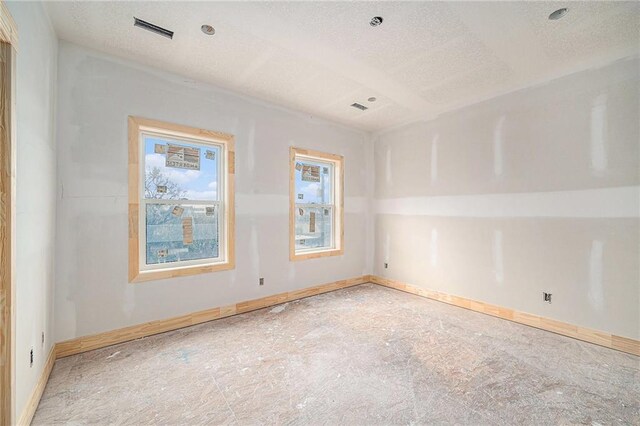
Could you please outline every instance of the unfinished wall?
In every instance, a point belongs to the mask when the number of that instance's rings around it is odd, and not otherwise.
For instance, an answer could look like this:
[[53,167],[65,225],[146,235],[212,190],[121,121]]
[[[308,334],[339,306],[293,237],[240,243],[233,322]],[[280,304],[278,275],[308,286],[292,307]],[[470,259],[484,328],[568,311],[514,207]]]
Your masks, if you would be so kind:
[[[288,111],[191,81],[181,77],[140,66],[61,41],[59,54],[58,149],[59,177],[56,308],[56,337],[58,341],[118,328],[357,276],[369,273],[366,246],[370,244],[366,216],[373,155],[368,134]],[[128,222],[127,217],[127,115],[145,117],[234,134],[236,139],[236,270],[134,284],[127,283]],[[345,252],[344,256],[289,262],[288,237],[289,145],[339,154],[345,156]],[[259,277],[265,277],[265,286],[258,286]]]
[[[9,10],[16,22],[19,34],[19,46],[16,63],[16,134],[17,140],[16,165],[16,271],[16,307],[15,374],[16,380],[15,413],[19,417],[43,370],[44,364],[53,344],[53,305],[56,180],[56,152],[54,124],[57,48],[57,40],[42,4],[31,2],[20,3],[7,2]],[[30,349],[34,350],[34,365],[30,366]],[[44,343],[40,340],[44,331],[45,335]]]
[[[439,117],[433,121],[406,126],[375,137],[375,226],[376,248],[374,264],[375,274],[434,290],[486,302],[636,339],[640,338],[640,263],[639,62],[637,58],[619,61],[608,66],[567,76],[549,83],[507,95]],[[542,291],[552,292],[552,304],[543,303]]]

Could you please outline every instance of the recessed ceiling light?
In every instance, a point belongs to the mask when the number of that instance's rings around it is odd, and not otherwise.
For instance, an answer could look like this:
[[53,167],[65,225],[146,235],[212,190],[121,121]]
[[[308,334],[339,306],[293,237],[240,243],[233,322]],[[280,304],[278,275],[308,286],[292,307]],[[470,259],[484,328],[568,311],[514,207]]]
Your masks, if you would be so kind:
[[205,24],[201,26],[201,28],[202,32],[207,35],[214,35],[215,33],[215,28],[210,25]]
[[548,19],[553,20],[558,20],[565,16],[568,12],[568,8],[562,8],[560,9],[559,9],[550,14]]
[[370,97],[369,99],[368,97],[368,102],[375,102],[377,100],[376,97]]
[[374,27],[381,25],[383,21],[383,18],[378,16],[371,18],[370,24],[373,28]]

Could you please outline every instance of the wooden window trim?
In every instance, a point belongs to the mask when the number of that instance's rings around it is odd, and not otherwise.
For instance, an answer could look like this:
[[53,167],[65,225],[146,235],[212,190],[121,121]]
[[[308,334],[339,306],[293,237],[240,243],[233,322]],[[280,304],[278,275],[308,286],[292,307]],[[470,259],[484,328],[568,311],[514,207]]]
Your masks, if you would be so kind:
[[[289,200],[289,234],[290,244],[289,257],[291,261],[296,261],[310,259],[344,255],[344,160],[343,156],[312,150],[293,147],[290,147],[290,153]],[[310,157],[333,162],[337,170],[335,174],[339,181],[334,183],[335,199],[335,206],[336,210],[335,215],[334,232],[335,248],[304,253],[296,254],[295,241],[296,190],[295,185],[295,164],[297,155]]]
[[[128,120],[129,136],[129,168],[128,172],[129,210],[129,282],[133,283],[207,273],[218,271],[234,269],[235,265],[235,144],[233,135],[149,119],[130,116]],[[208,265],[200,265],[177,267],[169,269],[140,271],[139,248],[140,240],[139,231],[140,187],[140,130],[149,130],[169,133],[175,136],[182,136],[207,140],[223,144],[225,148],[225,157],[227,161],[225,183],[226,187],[225,196],[224,223],[226,227],[226,251],[227,257],[225,262]]]

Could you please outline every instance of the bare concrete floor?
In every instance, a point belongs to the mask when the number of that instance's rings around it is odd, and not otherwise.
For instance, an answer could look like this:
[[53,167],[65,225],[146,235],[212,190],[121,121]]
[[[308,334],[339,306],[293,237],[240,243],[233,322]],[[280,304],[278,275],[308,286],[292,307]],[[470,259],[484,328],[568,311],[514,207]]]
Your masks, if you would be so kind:
[[640,424],[640,361],[637,357],[374,285],[367,284],[59,360],[55,366],[34,419],[34,424],[259,424],[432,424],[436,423],[489,424]]

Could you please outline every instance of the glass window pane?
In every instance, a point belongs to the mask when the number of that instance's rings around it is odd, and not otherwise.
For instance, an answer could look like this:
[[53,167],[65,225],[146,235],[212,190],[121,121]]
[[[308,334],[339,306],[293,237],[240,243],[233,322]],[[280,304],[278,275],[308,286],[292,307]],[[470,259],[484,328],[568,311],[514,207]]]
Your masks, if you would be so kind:
[[333,213],[333,208],[329,207],[296,207],[296,211],[295,230],[296,250],[331,248],[333,244],[332,239]]
[[146,199],[172,199],[195,200],[218,200],[218,162],[220,158],[220,147],[212,145],[197,144],[153,135],[143,135],[144,141],[144,159],[145,175],[144,190]]
[[295,163],[296,203],[313,204],[333,204],[332,195],[332,190],[333,164],[300,159],[298,158]]
[[219,256],[218,224],[219,220],[218,207],[211,205],[167,204],[146,204],[146,261],[147,265],[202,259],[215,258]]

